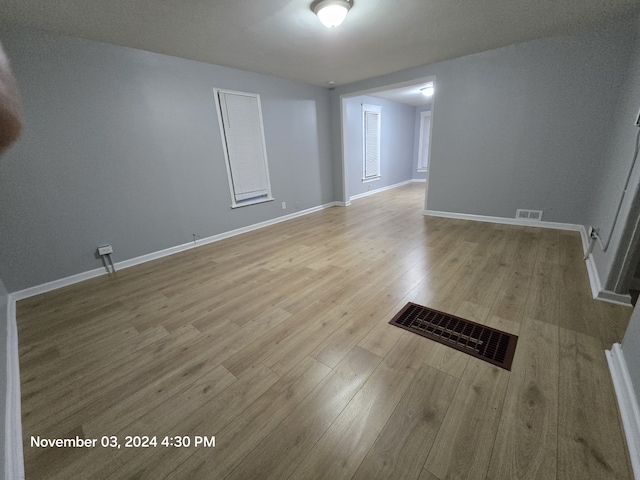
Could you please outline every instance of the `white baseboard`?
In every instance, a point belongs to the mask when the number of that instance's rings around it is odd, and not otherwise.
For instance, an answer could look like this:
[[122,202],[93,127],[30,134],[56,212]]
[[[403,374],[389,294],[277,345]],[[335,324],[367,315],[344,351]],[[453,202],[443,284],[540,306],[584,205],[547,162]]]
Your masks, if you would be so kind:
[[591,287],[593,298],[597,298],[597,297],[602,289],[601,284],[594,259],[592,254],[590,254],[585,261],[587,269]]
[[630,295],[619,294],[602,288],[602,287],[594,258],[592,254],[590,254],[585,261],[593,297],[594,299],[618,305],[630,307],[632,306]]
[[349,201],[361,198],[378,193],[385,191],[403,186],[414,182],[414,180],[408,180],[399,183],[371,190],[356,195],[350,196]]
[[195,242],[191,242],[148,254],[138,257],[116,263],[116,269],[121,269],[128,268],[133,266],[177,253],[220,241],[225,239],[280,223],[313,213],[331,207],[337,206],[337,202],[333,202],[322,205],[272,219],[212,236],[200,239]]
[[634,476],[636,480],[640,480],[640,411],[635,393],[620,344],[615,343],[610,350],[605,351],[614,387],[625,434]]
[[594,299],[609,303],[627,307],[633,307],[630,295],[620,294],[607,290],[600,290],[596,296],[594,296]]
[[[115,263],[116,270],[120,270],[201,246],[279,223],[316,212],[331,207],[338,206],[341,202],[331,202],[326,204],[314,207],[298,212],[286,215],[262,222],[212,236],[200,239],[195,242],[190,242]],[[11,293],[15,301],[24,299],[61,288],[99,276],[107,274],[105,268],[99,268],[42,284]]]
[[[608,290],[603,289],[601,283],[596,264],[593,255],[589,254],[585,261],[593,297],[594,299],[618,305],[632,307],[630,295],[619,294]],[[580,231],[584,252],[588,251],[589,242],[589,238],[585,228],[582,225]]]
[[12,480],[24,480],[25,476],[24,467],[22,435],[19,360],[15,299],[10,293],[8,300],[7,311],[7,357],[6,361],[7,371],[6,409],[5,422],[5,453],[4,478]]
[[17,291],[11,294],[16,302],[17,301],[21,300],[37,295],[78,283],[107,273],[104,268],[99,268],[67,277]]
[[[583,251],[587,251],[588,241],[588,236],[583,225],[571,224],[554,222],[536,221],[521,219],[487,216],[428,210],[423,211],[424,216],[431,216],[502,224],[554,229],[572,231],[577,231],[580,233],[583,246]],[[606,290],[602,288],[599,278],[596,265],[592,255],[585,260],[593,298],[597,300],[618,305],[627,306],[631,306],[631,297]]]
[[413,183],[426,183],[426,179],[415,179],[415,178],[410,181]]
[[579,231],[585,227],[580,225],[554,222],[537,221],[531,220],[511,218],[488,216],[439,211],[429,210],[424,210],[423,213],[426,216],[430,216],[468,220],[492,223],[543,228],[574,231]]

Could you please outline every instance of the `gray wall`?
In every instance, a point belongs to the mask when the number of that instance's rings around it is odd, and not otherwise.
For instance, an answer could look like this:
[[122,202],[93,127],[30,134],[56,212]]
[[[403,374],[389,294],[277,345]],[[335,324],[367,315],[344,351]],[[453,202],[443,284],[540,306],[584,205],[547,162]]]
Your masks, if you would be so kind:
[[337,102],[340,95],[435,75],[436,83],[430,181],[426,206],[433,210],[514,218],[517,207],[544,210],[543,220],[584,224],[588,202],[597,180],[595,171],[602,160],[616,103],[630,57],[632,29],[628,21],[618,21],[599,30],[578,35],[539,40],[417,68],[341,87],[332,92],[332,101]]
[[417,172],[420,138],[421,112],[426,111],[430,111],[432,106],[430,104],[419,106],[414,108],[415,121],[414,132],[414,150],[413,155],[412,178],[415,179],[426,179],[426,172]]
[[8,296],[7,291],[1,279],[0,280],[0,478],[4,478],[5,453],[6,407],[7,385],[7,327],[8,323],[7,312],[7,308]]
[[[619,97],[611,124],[610,134],[606,140],[604,153],[599,162],[597,173],[597,180],[585,225],[600,229],[600,234],[605,241],[611,233],[613,221],[623,187],[632,161],[638,128],[634,124],[640,108],[640,34],[634,39],[635,51],[621,86],[618,91]],[[640,185],[640,168],[636,168],[632,176],[607,252],[603,252],[598,244],[595,248],[593,254],[602,286],[612,291],[617,275],[612,274],[612,267],[619,248],[628,239],[621,241],[624,229],[632,203],[634,194]],[[640,32],[640,19],[636,24],[636,31]],[[639,161],[636,167],[640,167]]]
[[[345,137],[345,158],[348,169],[349,196],[351,196],[412,179],[412,169],[414,137],[414,107],[404,104],[370,96],[359,96],[346,99],[344,103]],[[382,107],[380,140],[381,156],[380,164],[381,170],[381,176],[380,180],[362,183],[363,169],[363,142],[362,107],[363,103]]]
[[[334,201],[329,122],[329,95],[326,89],[283,79],[131,49],[18,28],[0,27],[0,37],[11,61],[24,99],[26,127],[21,139],[8,151],[0,165],[0,274],[10,292],[100,267],[93,253],[99,244],[112,243],[116,262],[192,241],[192,233],[206,237]],[[262,101],[267,152],[275,201],[232,210],[230,195],[212,87],[259,93]],[[281,202],[286,200],[288,209],[282,211]]]

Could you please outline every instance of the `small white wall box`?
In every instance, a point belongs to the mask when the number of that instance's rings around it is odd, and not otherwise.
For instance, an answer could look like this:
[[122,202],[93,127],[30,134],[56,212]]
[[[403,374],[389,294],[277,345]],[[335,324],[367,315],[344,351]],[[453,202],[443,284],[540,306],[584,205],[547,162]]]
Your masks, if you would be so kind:
[[[107,244],[108,245],[98,246],[98,252],[102,259],[107,273],[115,273],[116,269],[113,261],[111,257],[113,250],[112,246]],[[110,264],[111,270],[109,267]]]

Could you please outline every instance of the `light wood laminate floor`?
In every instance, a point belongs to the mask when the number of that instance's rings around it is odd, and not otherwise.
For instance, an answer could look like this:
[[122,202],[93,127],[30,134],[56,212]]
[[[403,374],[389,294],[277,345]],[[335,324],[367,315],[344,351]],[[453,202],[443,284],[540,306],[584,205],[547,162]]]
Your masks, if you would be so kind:
[[[424,184],[414,184],[356,200],[349,208],[332,208],[19,302],[18,311],[24,450],[27,479],[242,479],[491,479],[630,479],[630,467],[604,351],[622,338],[632,310],[592,300],[578,233],[428,217],[422,216]],[[388,324],[393,314],[410,300],[520,335],[511,373]],[[31,437],[99,439],[95,448],[32,448]],[[100,438],[114,435],[123,443],[127,435],[157,437],[156,448],[101,448]],[[185,448],[159,445],[164,436],[188,436],[192,444]],[[193,445],[196,436],[215,436],[216,448]]]

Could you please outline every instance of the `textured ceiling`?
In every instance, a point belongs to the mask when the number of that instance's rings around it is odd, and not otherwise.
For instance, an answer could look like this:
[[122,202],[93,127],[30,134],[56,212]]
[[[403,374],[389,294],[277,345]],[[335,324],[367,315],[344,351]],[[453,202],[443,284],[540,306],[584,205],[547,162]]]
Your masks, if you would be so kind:
[[309,7],[311,0],[0,0],[0,22],[38,28],[64,34],[283,77],[324,86],[331,80],[340,85],[405,69],[534,39],[585,29],[606,19],[640,11],[639,0],[356,0],[344,23],[339,27],[331,30],[322,26]]

